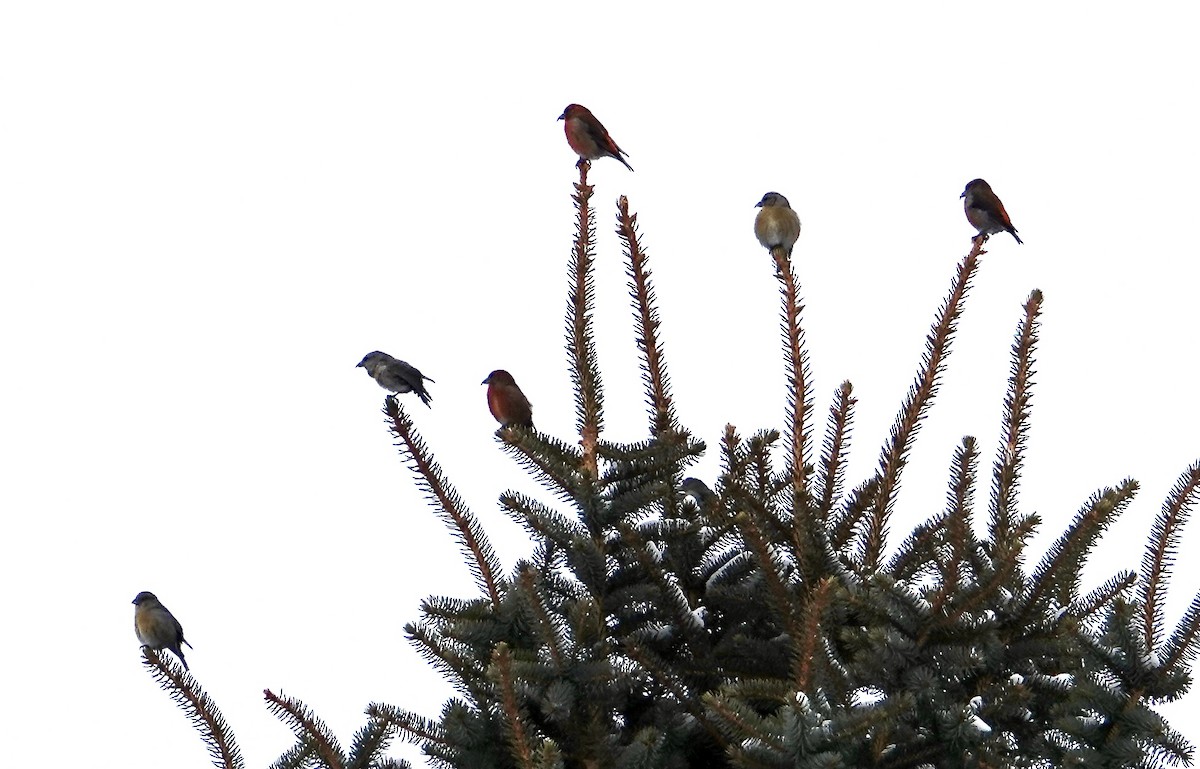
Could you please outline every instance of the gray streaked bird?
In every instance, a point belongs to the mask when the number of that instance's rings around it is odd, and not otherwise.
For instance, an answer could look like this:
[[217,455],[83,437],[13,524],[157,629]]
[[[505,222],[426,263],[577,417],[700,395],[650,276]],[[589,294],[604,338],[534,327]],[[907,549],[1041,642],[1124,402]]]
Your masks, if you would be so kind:
[[782,249],[785,255],[790,258],[793,247],[799,236],[801,229],[801,223],[797,213],[791,208],[787,198],[776,192],[767,192],[755,206],[762,209],[756,216],[754,230],[757,238],[762,246],[773,253],[776,248]]
[[982,236],[985,241],[989,235],[1004,231],[1012,235],[1019,245],[1023,243],[1011,221],[1003,204],[984,179],[974,179],[968,183],[960,196],[964,201],[964,211],[969,222],[978,232],[977,237]]
[[417,369],[406,362],[379,351],[369,352],[356,366],[364,367],[369,375],[384,389],[397,394],[415,392],[422,402],[430,408],[431,397],[424,387],[423,380],[434,382],[431,378],[425,376]]
[[142,591],[132,600],[135,607],[135,633],[143,646],[155,650],[168,649],[176,655],[186,671],[188,667],[181,648],[182,645],[192,646],[184,639],[182,626],[152,592]]

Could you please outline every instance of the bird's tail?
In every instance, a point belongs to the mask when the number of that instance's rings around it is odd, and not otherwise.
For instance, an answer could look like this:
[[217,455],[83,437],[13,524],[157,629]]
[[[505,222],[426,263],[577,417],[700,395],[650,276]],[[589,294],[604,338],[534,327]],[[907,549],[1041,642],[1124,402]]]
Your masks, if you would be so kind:
[[1017,235],[1017,231],[1014,229],[1010,229],[1009,232],[1014,238],[1018,244],[1023,244],[1023,242],[1019,236]]

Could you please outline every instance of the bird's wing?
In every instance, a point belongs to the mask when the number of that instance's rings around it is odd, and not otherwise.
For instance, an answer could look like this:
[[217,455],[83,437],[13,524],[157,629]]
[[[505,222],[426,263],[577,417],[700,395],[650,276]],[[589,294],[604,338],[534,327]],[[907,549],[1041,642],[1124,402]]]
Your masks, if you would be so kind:
[[600,146],[604,148],[615,156],[625,154],[618,146],[603,126],[598,123],[585,122],[585,128],[589,136]]
[[400,360],[395,360],[391,367],[392,372],[406,381],[412,387],[419,387],[423,378],[421,372],[411,365],[404,361]]
[[1002,222],[1011,230],[1012,226],[1011,220],[1002,202],[998,199],[995,201],[996,205],[996,210]]

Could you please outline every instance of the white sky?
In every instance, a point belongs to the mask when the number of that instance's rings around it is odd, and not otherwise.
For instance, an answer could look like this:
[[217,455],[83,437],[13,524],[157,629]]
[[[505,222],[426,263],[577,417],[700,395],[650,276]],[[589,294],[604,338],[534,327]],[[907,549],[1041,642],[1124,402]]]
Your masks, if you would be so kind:
[[[1086,588],[1141,559],[1145,534],[1174,480],[1200,453],[1196,372],[1197,53],[1194,10],[1088,4],[883,4],[571,4],[240,2],[7,3],[0,13],[0,319],[4,359],[1,587],[7,614],[0,720],[19,741],[7,750],[14,766],[44,763],[47,751],[139,767],[209,767],[200,739],[141,666],[130,602],[138,590],[154,590],[186,627],[192,670],[232,724],[250,767],[267,766],[292,740],[261,702],[264,687],[302,698],[348,744],[373,699],[436,715],[448,690],[402,637],[426,594],[475,595],[455,542],[417,492],[382,422],[383,392],[353,365],[369,350],[386,350],[434,377],[432,411],[405,399],[434,455],[488,530],[506,567],[530,550],[527,539],[494,501],[505,487],[540,493],[496,444],[480,381],[495,367],[511,370],[533,403],[538,427],[571,441],[575,414],[562,344],[575,163],[556,118],[569,101],[590,106],[629,155],[636,174],[607,159],[593,166],[598,214],[597,323],[610,439],[640,439],[647,426],[612,202],[625,193],[639,215],[662,310],[664,343],[681,419],[711,447],[694,474],[712,480],[722,426],[782,427],[785,394],[772,264],[752,235],[753,206],[767,189],[787,194],[805,226],[796,250],[820,420],[839,381],[852,379],[859,399],[850,481],[867,476],[916,367],[926,333],[971,235],[957,195],[976,176],[990,180],[1027,244],[995,236],[973,288],[941,393],[916,445],[892,529],[893,541],[943,505],[949,459],[962,434],[977,435],[985,452],[977,512],[983,520],[1014,331],[1030,289],[1047,294],[1022,508],[1044,516],[1038,554],[1096,488],[1136,476],[1143,492],[1100,549]],[[1172,584],[1169,627],[1200,586],[1200,566],[1183,556]],[[1172,725],[1200,742],[1200,726],[1176,705]]]

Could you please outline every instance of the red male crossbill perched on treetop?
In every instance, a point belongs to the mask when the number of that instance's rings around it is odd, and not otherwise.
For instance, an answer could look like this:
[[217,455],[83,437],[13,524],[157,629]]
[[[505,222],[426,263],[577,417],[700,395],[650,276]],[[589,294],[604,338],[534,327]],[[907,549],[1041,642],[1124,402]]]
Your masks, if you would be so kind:
[[558,119],[564,121],[564,131],[569,145],[580,157],[579,164],[602,157],[611,157],[617,159],[631,171],[634,170],[622,156],[627,154],[617,145],[603,125],[587,108],[577,104],[569,104]]
[[503,426],[522,425],[533,429],[531,405],[511,375],[506,370],[495,370],[481,383],[488,384],[487,397],[489,409],[494,417]]
[[969,223],[977,229],[978,233],[976,237],[983,236],[986,241],[988,235],[1004,231],[1010,233],[1019,244],[1023,243],[1012,223],[1001,201],[992,190],[987,182],[982,179],[974,179],[968,183],[960,197],[964,199],[964,210]]

